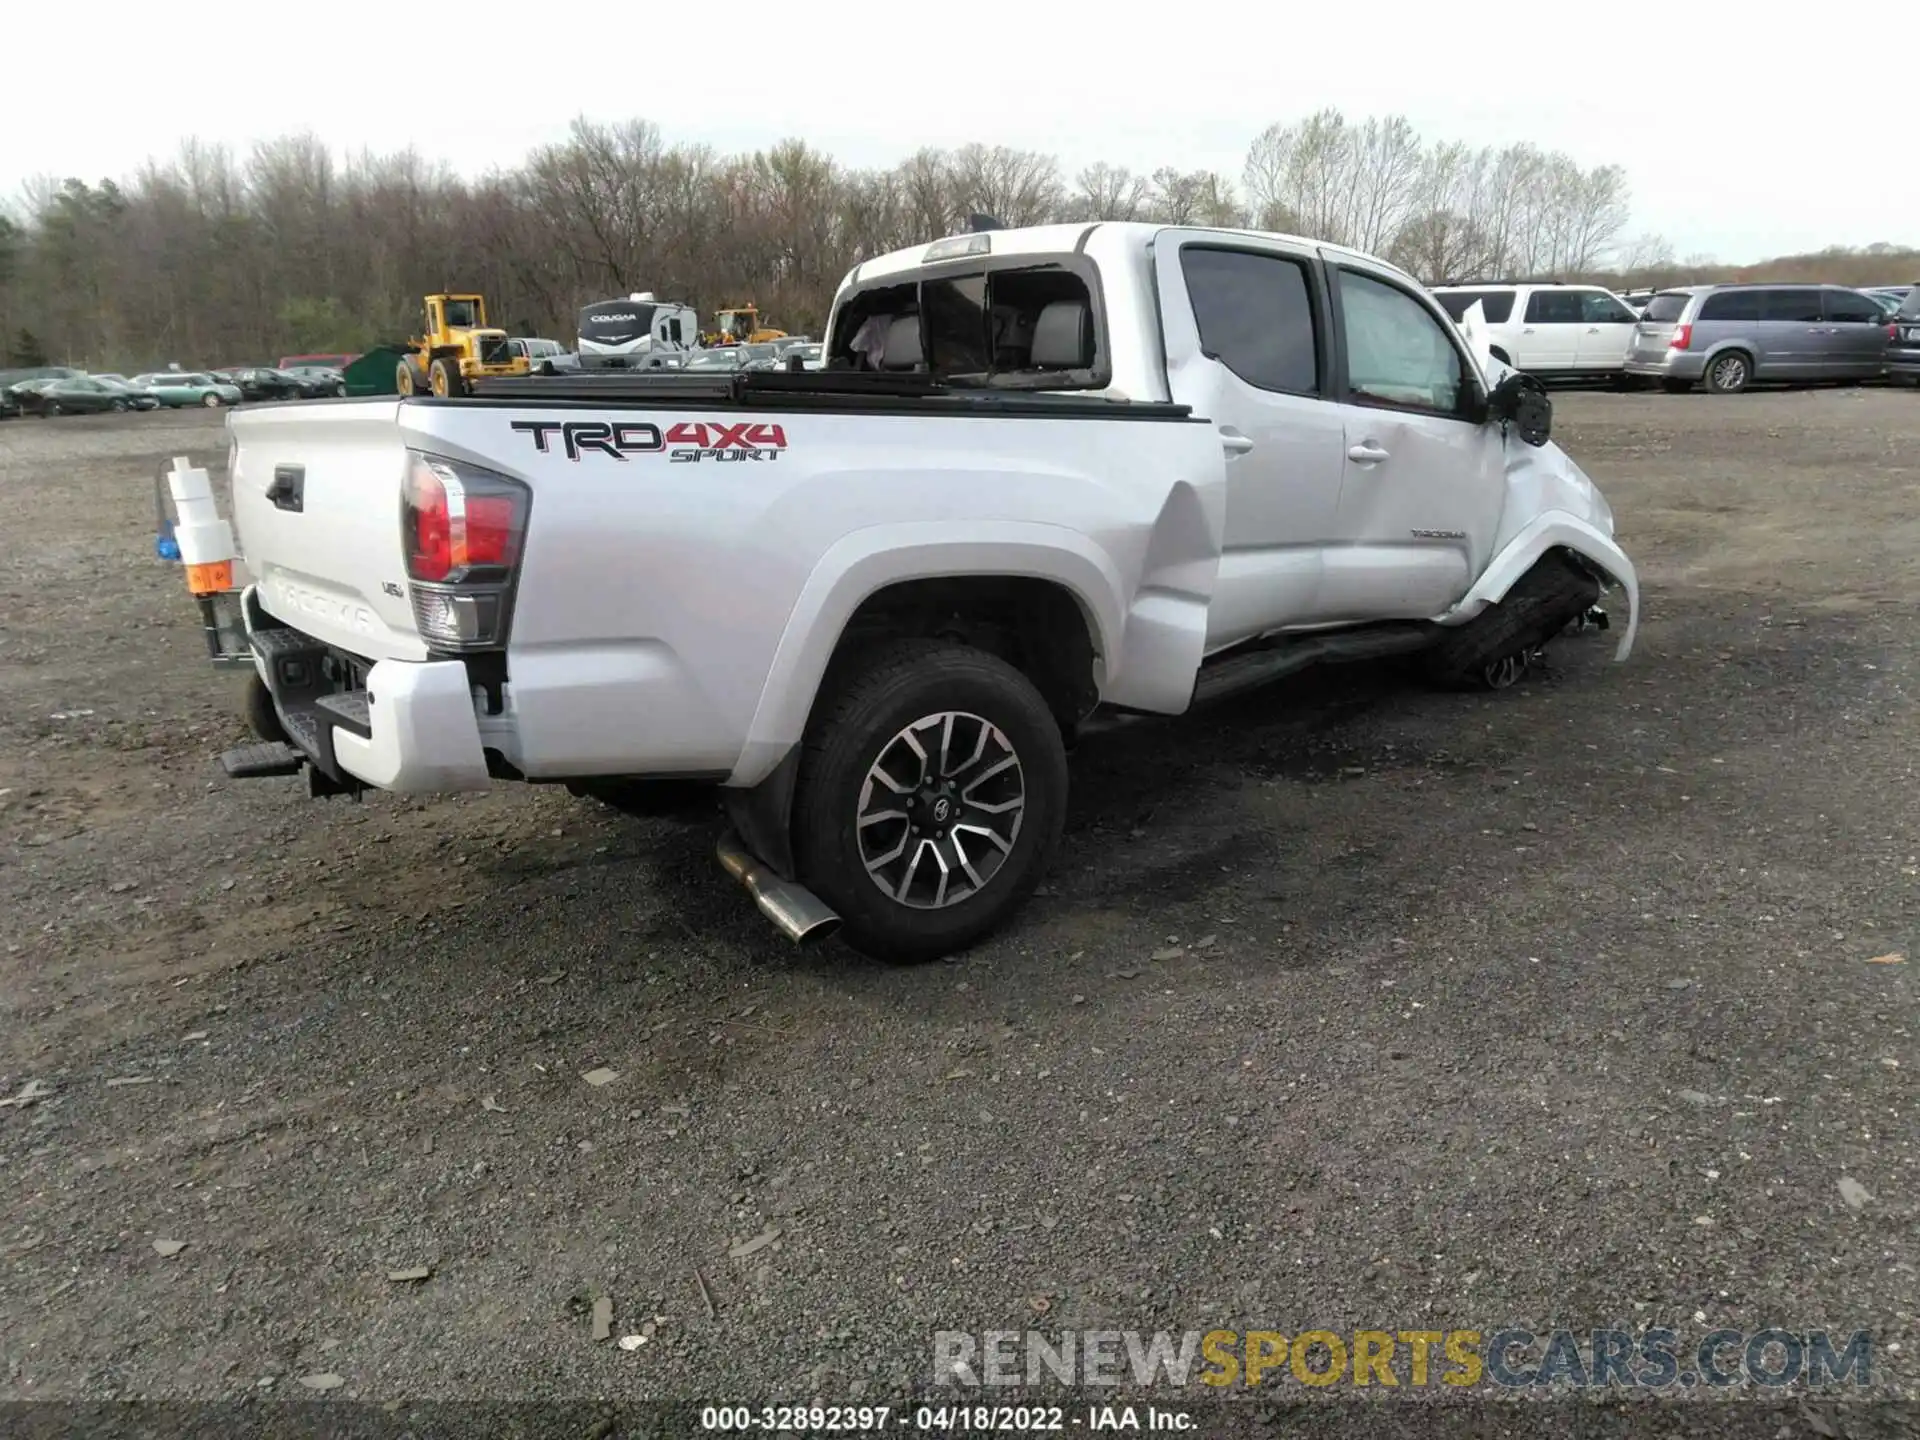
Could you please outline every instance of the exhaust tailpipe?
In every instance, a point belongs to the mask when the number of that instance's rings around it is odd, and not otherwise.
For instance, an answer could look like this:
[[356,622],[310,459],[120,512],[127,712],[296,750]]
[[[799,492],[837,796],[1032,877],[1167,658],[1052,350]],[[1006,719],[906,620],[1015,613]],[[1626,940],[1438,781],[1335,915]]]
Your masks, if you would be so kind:
[[716,844],[716,856],[722,867],[750,893],[760,911],[797,945],[827,938],[840,928],[841,919],[807,888],[779,877],[745,849],[734,830],[727,830]]

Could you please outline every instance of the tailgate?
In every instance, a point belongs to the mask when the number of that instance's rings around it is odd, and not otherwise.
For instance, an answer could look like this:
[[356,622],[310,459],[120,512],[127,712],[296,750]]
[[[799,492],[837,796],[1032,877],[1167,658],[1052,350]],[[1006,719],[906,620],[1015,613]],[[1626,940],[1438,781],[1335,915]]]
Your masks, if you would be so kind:
[[424,659],[428,651],[417,631],[408,594],[400,509],[406,454],[396,399],[278,405],[238,411],[228,419],[235,446],[231,458],[232,510],[243,559],[256,580],[258,600],[267,612],[321,641],[370,659]]

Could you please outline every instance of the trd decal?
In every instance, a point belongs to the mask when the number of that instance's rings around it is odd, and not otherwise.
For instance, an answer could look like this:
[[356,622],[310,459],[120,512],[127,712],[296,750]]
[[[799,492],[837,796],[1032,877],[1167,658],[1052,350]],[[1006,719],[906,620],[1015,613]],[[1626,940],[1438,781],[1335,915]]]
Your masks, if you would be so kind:
[[578,422],[510,421],[512,431],[532,435],[537,452],[552,453],[551,439],[555,434],[560,436],[562,449],[567,459],[577,461],[586,453],[624,462],[632,454],[658,453],[666,447],[660,427],[649,422]]
[[670,463],[695,463],[707,460],[725,463],[777,461],[787,446],[783,425],[762,423],[680,422],[671,426],[665,433],[665,441],[671,448]]

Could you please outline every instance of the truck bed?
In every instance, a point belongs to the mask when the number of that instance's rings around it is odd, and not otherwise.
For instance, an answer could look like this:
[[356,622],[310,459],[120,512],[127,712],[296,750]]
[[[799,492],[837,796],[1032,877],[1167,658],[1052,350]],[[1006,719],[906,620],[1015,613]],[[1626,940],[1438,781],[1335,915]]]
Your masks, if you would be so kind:
[[411,403],[437,405],[495,404],[523,408],[530,404],[572,407],[652,409],[693,405],[756,410],[899,415],[1013,416],[1165,421],[1194,419],[1190,405],[1120,399],[1095,394],[955,385],[926,375],[824,370],[795,372],[771,371],[693,374],[673,371],[619,371],[487,378],[476,382],[473,395],[452,401],[417,396]]

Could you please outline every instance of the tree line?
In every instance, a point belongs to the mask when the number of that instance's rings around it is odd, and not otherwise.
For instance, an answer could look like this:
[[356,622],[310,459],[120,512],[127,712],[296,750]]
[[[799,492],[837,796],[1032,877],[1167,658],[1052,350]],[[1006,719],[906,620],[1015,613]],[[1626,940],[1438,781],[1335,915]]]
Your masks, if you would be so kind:
[[849,169],[797,138],[742,156],[668,140],[652,122],[574,123],[566,140],[532,151],[519,166],[468,179],[414,151],[339,157],[310,132],[262,142],[245,158],[195,141],[119,180],[41,180],[0,221],[0,346],[10,364],[61,362],[120,368],[248,363],[290,352],[353,351],[414,333],[424,293],[479,290],[498,325],[570,341],[581,304],[645,289],[710,311],[750,300],[781,329],[818,334],[839,279],[859,259],[957,231],[977,212],[1013,225],[1097,219],[1141,219],[1296,231],[1385,255],[1430,282],[1501,275],[1582,274],[1634,257],[1674,263],[1656,237],[1624,244],[1629,196],[1625,172],[1523,144],[1483,148],[1423,139],[1403,117],[1353,119],[1329,110],[1263,131],[1251,145],[1241,177],[1169,166],[1147,173],[1096,163],[1069,177],[1049,154],[999,146],[920,151],[890,169]]

